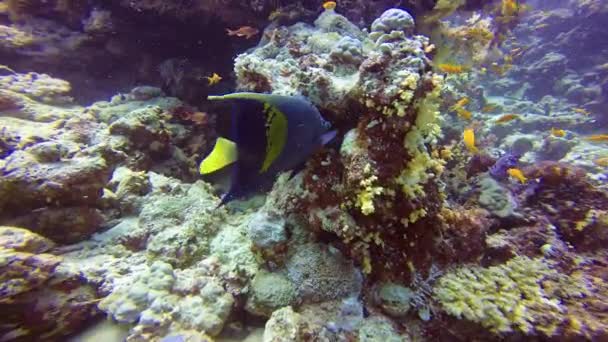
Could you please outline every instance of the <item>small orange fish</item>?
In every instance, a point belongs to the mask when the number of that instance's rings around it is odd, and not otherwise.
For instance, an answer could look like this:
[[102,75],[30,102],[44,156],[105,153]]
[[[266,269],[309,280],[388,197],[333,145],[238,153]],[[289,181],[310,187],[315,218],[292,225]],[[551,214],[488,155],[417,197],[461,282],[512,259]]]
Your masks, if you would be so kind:
[[326,10],[334,10],[336,7],[337,3],[334,1],[327,1],[323,3],[322,7]]
[[493,104],[489,104],[485,106],[480,110],[484,113],[487,113],[495,111],[498,107],[498,106]]
[[459,116],[464,119],[469,120],[471,120],[472,116],[472,112],[467,110],[463,108],[457,108],[456,111],[458,115]]
[[606,167],[608,167],[608,156],[604,157],[602,157],[598,158],[593,161],[597,166]]
[[469,98],[465,97],[464,97],[459,100],[452,106],[455,108],[459,107],[461,108],[468,104],[470,102]]
[[219,83],[222,79],[223,78],[216,73],[214,73],[210,76],[208,76],[206,77],[208,81],[208,85],[213,85]]
[[509,122],[513,120],[518,120],[520,119],[520,115],[511,113],[512,114],[507,114],[503,115],[496,120],[496,123],[504,123]]
[[585,115],[587,116],[591,114],[590,112],[583,108],[573,108],[573,111],[579,114]]
[[593,135],[583,138],[586,140],[596,142],[608,142],[608,134],[600,134],[598,135]]
[[207,123],[209,119],[209,117],[207,113],[205,112],[196,112],[191,115],[190,120],[196,124],[202,125]]
[[511,17],[517,15],[519,11],[519,5],[517,1],[513,0],[503,0],[500,7],[501,13],[504,16]]
[[466,69],[464,66],[460,65],[452,64],[443,63],[436,65],[439,70],[448,74],[458,74],[466,71]]
[[516,168],[511,168],[507,170],[508,175],[513,178],[517,179],[519,182],[523,184],[527,182],[528,179],[526,178],[521,170]]
[[463,140],[465,145],[469,151],[476,154],[480,152],[479,151],[475,145],[475,137],[473,129],[469,128],[468,128],[464,130],[463,135]]
[[564,137],[566,135],[566,131],[562,129],[557,129],[553,127],[551,129],[551,135],[557,137]]
[[251,38],[259,33],[259,29],[249,26],[243,26],[235,30],[227,29],[226,30],[228,35],[230,36],[245,37],[246,39],[250,39]]
[[512,49],[511,48],[510,53],[512,56],[517,54],[522,51],[522,48],[521,47],[517,47]]

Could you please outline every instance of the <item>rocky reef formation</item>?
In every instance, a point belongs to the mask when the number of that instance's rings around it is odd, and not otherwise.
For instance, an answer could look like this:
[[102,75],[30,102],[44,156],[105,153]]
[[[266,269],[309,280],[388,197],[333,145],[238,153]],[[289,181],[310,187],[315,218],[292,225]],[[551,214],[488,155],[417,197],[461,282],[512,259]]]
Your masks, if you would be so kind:
[[[299,199],[299,210],[307,213],[307,220],[315,229],[336,234],[367,273],[384,270],[393,275],[409,275],[407,264],[423,273],[432,263],[433,246],[421,247],[426,235],[431,245],[432,228],[440,207],[440,192],[431,179],[442,171],[442,162],[433,147],[439,132],[438,97],[442,79],[430,72],[425,50],[429,48],[429,41],[423,36],[413,36],[414,20],[406,11],[393,9],[386,12],[373,23],[369,34],[360,30],[344,17],[332,11],[323,12],[311,27],[301,24],[273,29],[267,34],[271,37],[251,53],[241,54],[236,61],[237,84],[240,89],[254,91],[269,91],[282,94],[303,94],[316,104],[323,114],[347,132],[339,153],[328,151],[316,157],[309,165],[304,175],[305,196]],[[409,249],[410,242],[404,232],[417,243]]]
[[90,320],[100,316],[101,312],[97,307],[98,298],[96,287],[82,279],[77,271],[61,267],[62,257],[50,253],[55,244],[51,241],[24,228],[0,226],[0,286],[0,304],[3,314],[1,320],[0,337],[4,340],[56,339],[83,329]]
[[[19,72],[35,71],[49,73],[68,81],[80,90],[74,94],[78,103],[85,104],[114,94],[118,91],[126,92],[138,85],[145,84],[163,87],[166,92],[194,105],[201,105],[210,91],[227,90],[227,84],[211,87],[205,78],[216,72],[229,81],[233,55],[254,45],[255,40],[236,38],[225,39],[226,28],[235,29],[246,25],[260,28],[272,23],[290,23],[315,19],[323,0],[307,1],[153,1],[146,0],[122,1],[2,0],[0,4],[0,55],[4,61],[11,60],[10,68]],[[390,0],[368,2],[356,1],[341,4],[346,15],[360,25],[366,25],[384,10],[393,5]],[[95,64],[95,68],[82,67]]]
[[[75,84],[44,74],[2,68],[0,76],[0,213],[0,269],[0,309],[11,314],[1,318],[2,339],[39,337],[57,339],[81,329],[88,320],[101,315],[128,327],[126,341],[206,341],[247,336],[252,325],[264,326],[263,341],[346,340],[360,341],[542,339],[559,338],[601,340],[607,338],[606,258],[608,195],[591,168],[585,169],[563,162],[582,147],[597,143],[578,135],[593,121],[592,117],[567,115],[571,103],[546,98],[536,103],[489,96],[469,83],[489,77],[469,70],[442,74],[431,58],[441,47],[416,32],[416,22],[410,13],[394,8],[384,12],[362,29],[355,13],[358,8],[383,8],[383,0],[353,7],[346,17],[331,9],[312,14],[300,5],[301,14],[317,18],[310,23],[300,22],[285,9],[259,37],[258,46],[237,56],[233,67],[238,90],[307,96],[339,131],[339,139],[312,156],[302,173],[280,175],[267,196],[219,207],[218,190],[197,176],[197,165],[215,137],[216,110],[200,111],[156,87],[142,86],[85,107],[73,103]],[[97,19],[86,22],[90,30],[122,11],[140,11],[186,22],[200,14],[221,9],[213,2],[186,10],[182,2],[129,1],[98,8]],[[164,65],[171,86],[182,90],[188,62],[177,60]],[[78,19],[91,8],[72,14],[60,11],[52,2],[21,22],[26,24],[46,12]],[[459,143],[465,125],[478,133],[477,153]],[[217,15],[230,24],[246,7],[237,2]],[[250,2],[259,16],[266,16],[270,2]],[[22,8],[9,13],[15,18],[35,9]],[[498,112],[522,112],[501,121]],[[27,319],[30,307],[36,307],[36,322]],[[471,122],[462,114],[465,107],[474,112]]]
[[116,96],[109,102],[99,102],[85,108],[70,104],[54,108],[47,102],[56,103],[58,98],[65,99],[70,88],[69,83],[33,73],[27,75],[15,74],[3,77],[1,81],[7,88],[1,94],[12,106],[3,110],[0,119],[2,126],[1,138],[2,158],[0,165],[3,175],[0,185],[0,220],[6,224],[25,226],[57,242],[66,243],[81,241],[99,229],[111,218],[128,208],[119,206],[124,185],[115,183],[115,188],[108,185],[113,171],[119,164],[136,169],[154,170],[185,179],[191,178],[196,172],[196,156],[202,154],[211,136],[197,136],[193,131],[204,132],[207,124],[187,126],[172,114],[184,106],[178,99],[161,97],[162,91],[150,87],[146,96],[143,88],[136,88],[132,93]]

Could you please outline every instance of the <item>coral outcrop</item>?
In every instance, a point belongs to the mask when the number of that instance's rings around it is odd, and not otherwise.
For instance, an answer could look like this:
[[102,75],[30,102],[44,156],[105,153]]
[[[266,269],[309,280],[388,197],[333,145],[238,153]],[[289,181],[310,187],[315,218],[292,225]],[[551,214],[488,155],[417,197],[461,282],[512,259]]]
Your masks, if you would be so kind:
[[304,188],[309,195],[302,200],[301,206],[307,213],[309,222],[317,229],[335,234],[346,244],[367,273],[385,268],[403,275],[408,273],[408,262],[424,269],[431,264],[430,250],[414,244],[431,243],[433,232],[432,226],[441,203],[440,192],[431,180],[442,171],[442,161],[433,151],[433,145],[439,133],[437,100],[442,80],[428,71],[428,60],[423,50],[430,44],[425,37],[412,35],[414,21],[407,12],[395,9],[386,12],[375,21],[369,34],[348,23],[347,19],[332,11],[323,12],[312,26],[300,24],[289,27],[277,27],[267,32],[271,36],[256,49],[237,58],[235,68],[239,89],[253,91],[269,91],[282,94],[301,94],[310,98],[335,125],[356,128],[345,136],[340,155],[330,152],[317,156],[309,165],[304,178]]
[[49,253],[55,245],[52,241],[23,228],[4,226],[0,226],[0,308],[3,313],[1,320],[0,338],[4,340],[34,339],[38,338],[57,339],[78,331],[100,313],[96,306],[97,296],[95,289],[79,277],[78,273],[61,267],[62,257]]

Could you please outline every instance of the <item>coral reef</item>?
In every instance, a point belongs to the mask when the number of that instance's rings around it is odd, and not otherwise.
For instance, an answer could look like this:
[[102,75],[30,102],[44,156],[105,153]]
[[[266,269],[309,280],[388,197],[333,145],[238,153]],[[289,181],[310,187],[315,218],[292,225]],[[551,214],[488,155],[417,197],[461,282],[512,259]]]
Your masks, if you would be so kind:
[[[0,207],[2,211],[1,220],[7,224],[24,226],[58,242],[74,242],[86,238],[102,227],[111,214],[104,210],[111,196],[106,190],[113,169],[120,163],[135,169],[153,169],[170,175],[177,174],[185,178],[195,173],[195,166],[175,144],[183,144],[182,149],[191,143],[185,135],[190,129],[182,125],[169,122],[171,117],[166,113],[181,103],[176,99],[153,97],[144,101],[128,100],[126,96],[118,96],[111,102],[99,102],[87,108],[70,107],[62,111],[60,106],[47,113],[48,104],[37,101],[65,95],[70,86],[63,80],[52,81],[46,76],[35,78],[29,75],[5,76],[17,80],[28,80],[43,83],[39,86],[31,85],[18,85],[20,81],[15,81],[14,87],[5,91],[25,105],[17,111],[28,115],[8,116],[0,117],[3,126],[2,139],[5,150],[1,166],[3,176],[0,182]],[[205,148],[205,140],[197,140],[200,150]],[[119,192],[117,204],[124,194]]]
[[576,302],[584,301],[588,293],[594,293],[602,297],[606,295],[602,285],[592,280],[594,275],[576,272],[563,274],[558,271],[551,261],[540,258],[531,259],[527,257],[519,256],[508,261],[502,265],[485,268],[473,267],[456,269],[440,278],[435,288],[436,298],[449,314],[480,323],[495,333],[507,333],[518,331],[527,335],[556,336],[563,334],[570,337],[599,338],[607,333],[601,322],[604,313],[592,311],[582,317],[578,315],[579,306]]
[[[105,315],[112,324],[124,327],[125,341],[196,341],[261,339],[265,341],[552,340],[607,340],[608,201],[603,108],[606,96],[605,50],[590,47],[606,35],[590,25],[605,19],[608,8],[596,0],[535,3],[533,7],[510,0],[496,2],[444,1],[350,1],[324,4],[320,1],[113,1],[0,1],[0,55],[11,63],[0,67],[0,270],[1,340],[56,340],[79,331],[90,319]],[[337,139],[317,151],[302,168],[278,176],[270,192],[218,207],[223,176],[199,178],[197,167],[218,134],[231,127],[227,108],[204,100],[207,95],[232,91],[239,90],[308,97],[337,131]],[[474,133],[474,142],[463,143],[463,131]],[[225,28],[257,33],[225,35]],[[576,49],[589,53],[577,61]],[[215,73],[222,81],[210,82]]]
[[317,229],[335,234],[346,244],[367,273],[387,268],[405,276],[409,261],[422,268],[428,268],[432,250],[413,244],[425,240],[431,243],[433,233],[431,221],[435,219],[441,202],[439,191],[430,179],[442,171],[442,160],[431,152],[439,132],[437,105],[441,79],[426,72],[427,60],[423,49],[429,44],[425,37],[410,35],[415,21],[406,11],[394,9],[386,12],[375,21],[368,35],[331,10],[323,12],[315,22],[314,27],[301,24],[274,28],[269,39],[262,45],[249,53],[239,55],[235,63],[238,87],[243,90],[262,91],[284,94],[303,94],[312,100],[335,125],[357,128],[346,134],[340,156],[329,151],[310,162],[303,180],[307,194],[299,206],[306,210],[309,222]]
[[19,339],[23,340],[40,338],[55,339],[63,337],[80,330],[92,319],[100,314],[96,306],[97,296],[95,289],[80,278],[76,272],[61,268],[62,257],[48,253],[54,246],[53,242],[26,229],[16,227],[0,226],[0,285],[0,307],[3,313],[1,320],[0,337],[4,340]]
[[[201,273],[194,269],[174,271],[170,264],[155,260],[148,268],[140,270],[133,279],[122,286],[118,285],[111,294],[101,301],[99,307],[110,314],[116,320],[123,323],[137,323],[134,329],[134,333],[144,340],[147,336],[162,335],[159,331],[163,331],[167,334],[171,334],[177,331],[190,330],[198,331],[202,335],[207,334],[216,335],[222,330],[223,325],[231,311],[234,300],[230,294],[226,292],[218,281],[209,276],[205,276],[204,267]],[[177,316],[173,315],[177,311]]]
[[546,216],[556,227],[562,238],[573,245],[577,249],[583,251],[602,249],[608,238],[606,231],[608,224],[608,194],[605,190],[594,185],[586,176],[586,172],[582,169],[561,163],[547,161],[526,168],[526,174],[538,182],[521,195],[525,198],[526,206],[533,211],[540,211],[542,216]]

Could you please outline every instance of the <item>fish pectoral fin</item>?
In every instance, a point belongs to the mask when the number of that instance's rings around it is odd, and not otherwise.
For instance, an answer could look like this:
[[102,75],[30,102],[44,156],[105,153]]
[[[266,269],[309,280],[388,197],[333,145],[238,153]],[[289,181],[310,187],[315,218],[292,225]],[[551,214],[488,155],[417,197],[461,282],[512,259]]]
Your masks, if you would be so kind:
[[202,175],[208,174],[219,170],[237,161],[238,152],[236,143],[224,138],[220,137],[216,140],[214,148],[208,156],[201,162],[199,170]]
[[322,135],[321,136],[321,143],[323,146],[327,144],[333,140],[336,136],[337,134],[337,130],[333,130],[328,132],[327,132]]

